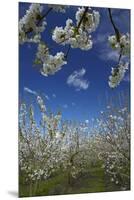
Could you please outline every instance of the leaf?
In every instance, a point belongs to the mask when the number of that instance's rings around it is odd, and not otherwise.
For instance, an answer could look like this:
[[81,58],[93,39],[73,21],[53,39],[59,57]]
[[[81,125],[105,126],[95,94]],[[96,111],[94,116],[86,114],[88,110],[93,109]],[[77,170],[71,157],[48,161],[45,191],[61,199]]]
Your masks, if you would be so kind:
[[40,60],[39,59],[35,59],[34,64],[38,65],[42,64]]

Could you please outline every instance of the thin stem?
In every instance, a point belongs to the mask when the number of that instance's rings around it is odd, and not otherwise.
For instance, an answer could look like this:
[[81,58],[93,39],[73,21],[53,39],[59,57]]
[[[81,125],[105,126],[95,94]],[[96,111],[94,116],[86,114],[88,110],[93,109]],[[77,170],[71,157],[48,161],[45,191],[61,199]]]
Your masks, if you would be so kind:
[[44,18],[51,12],[53,8],[51,8],[53,7],[49,8],[45,14],[41,16],[41,17],[38,22],[37,25],[39,25],[39,24],[42,20]]
[[113,20],[112,13],[111,14],[111,10],[112,9],[108,8],[109,15],[111,23],[114,29],[116,37],[118,42],[120,42],[120,33]]
[[68,56],[71,48],[70,44],[69,46],[66,53],[65,58],[67,59]]
[[122,53],[123,49],[121,47],[120,52],[118,62],[119,64],[122,57]]
[[122,53],[120,53],[118,61],[118,65],[119,64],[122,56]]

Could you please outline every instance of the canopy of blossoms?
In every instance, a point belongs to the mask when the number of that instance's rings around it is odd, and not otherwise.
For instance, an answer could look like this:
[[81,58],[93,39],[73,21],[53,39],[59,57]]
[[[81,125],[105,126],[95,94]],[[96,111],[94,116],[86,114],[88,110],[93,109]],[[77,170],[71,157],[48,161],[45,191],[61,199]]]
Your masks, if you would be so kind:
[[[61,12],[63,15],[70,6],[58,5],[48,5],[48,9],[44,14],[44,9],[42,4],[35,3],[31,4],[25,15],[20,19],[19,24],[19,41],[22,46],[25,42],[36,43],[38,47],[35,60],[35,64],[40,66],[40,73],[45,76],[53,75],[63,68],[63,66],[67,64],[67,57],[71,48],[78,48],[84,51],[88,51],[92,49],[93,45],[92,33],[95,32],[100,23],[101,17],[99,12],[89,7],[78,7],[78,8],[75,14],[75,20],[68,18],[65,23],[64,27],[60,26],[60,27],[56,26],[53,30],[52,35],[52,40],[58,44],[64,46],[68,47],[67,53],[61,51],[56,53],[55,55],[51,55],[50,48],[46,42],[46,41],[42,40],[41,33],[44,32],[47,25],[47,17],[50,12]],[[111,74],[109,77],[108,83],[111,88],[117,87],[123,79],[125,75],[126,70],[128,70],[129,66],[129,62],[121,61],[125,57],[129,57],[130,51],[130,37],[129,33],[124,34],[120,33],[119,28],[115,25],[112,14],[111,9],[108,9],[110,19],[116,35],[110,35],[107,40],[109,44],[113,50],[118,51],[119,57],[118,64],[113,68],[112,66]]]

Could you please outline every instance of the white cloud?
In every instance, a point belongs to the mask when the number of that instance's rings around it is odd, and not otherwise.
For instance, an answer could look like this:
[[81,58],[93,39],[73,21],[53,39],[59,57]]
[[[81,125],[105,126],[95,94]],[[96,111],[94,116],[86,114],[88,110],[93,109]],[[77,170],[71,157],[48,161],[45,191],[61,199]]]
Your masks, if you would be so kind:
[[56,94],[52,94],[52,97],[55,98],[56,98]]
[[[119,58],[119,52],[115,50],[114,50],[111,48],[106,47],[102,50],[101,51],[99,55],[100,59],[107,61],[110,60],[117,62],[118,62]],[[129,61],[129,57],[124,55],[123,55],[121,59],[123,60],[121,61],[125,60],[123,61]]]
[[[24,86],[24,91],[30,94],[37,96],[39,94],[35,91],[30,89],[31,88],[25,87]],[[44,93],[41,94],[45,97],[45,99],[49,100],[50,99],[49,96]]]
[[24,87],[24,91],[30,94],[37,96],[37,92],[28,88],[29,87]]
[[111,49],[112,50],[108,52],[107,50],[106,58],[107,60],[111,60],[118,61],[119,57],[119,53],[116,51],[114,51]]
[[118,61],[119,57],[119,53],[118,52],[106,47],[105,49],[104,47],[103,51],[102,49],[99,56],[102,60],[109,60]]
[[104,33],[98,34],[94,40],[95,45],[96,44],[99,44],[100,46],[100,43],[106,43],[108,39],[108,36],[111,34],[107,32],[108,33]]
[[72,106],[76,106],[76,103],[72,102]]
[[85,123],[88,124],[89,122],[89,120],[85,120]]
[[45,97],[48,101],[50,99],[48,95],[45,94]]
[[85,75],[86,71],[84,68],[81,69],[77,71],[75,71],[68,77],[67,82],[67,84],[70,86],[74,86],[76,89],[76,91],[80,91],[81,89],[85,90],[88,89],[89,85],[89,82],[85,79],[82,77]]
[[65,104],[64,103],[63,108],[68,108],[68,106],[69,105]]

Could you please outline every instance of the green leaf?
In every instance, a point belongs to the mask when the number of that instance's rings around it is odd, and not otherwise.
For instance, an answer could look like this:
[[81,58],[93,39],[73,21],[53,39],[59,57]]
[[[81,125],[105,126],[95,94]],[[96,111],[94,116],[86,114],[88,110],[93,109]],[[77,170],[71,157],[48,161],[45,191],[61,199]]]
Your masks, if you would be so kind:
[[40,60],[39,59],[35,59],[34,64],[38,65],[41,64],[42,64]]

